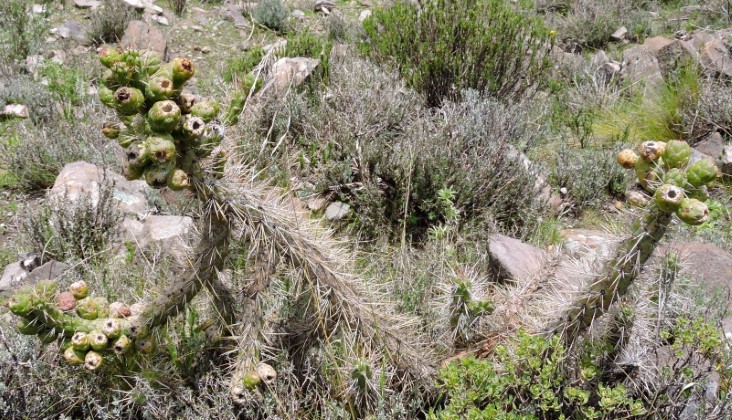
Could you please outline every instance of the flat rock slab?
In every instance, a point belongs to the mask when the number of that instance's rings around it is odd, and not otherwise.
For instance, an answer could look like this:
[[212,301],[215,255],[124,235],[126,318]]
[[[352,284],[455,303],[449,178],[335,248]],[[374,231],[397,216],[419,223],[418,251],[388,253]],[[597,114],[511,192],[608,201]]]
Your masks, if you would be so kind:
[[334,202],[327,207],[325,214],[325,218],[328,220],[337,220],[341,219],[347,215],[350,211],[350,207],[348,204],[340,202]]
[[163,251],[180,263],[185,263],[189,254],[191,241],[194,231],[194,222],[192,218],[186,216],[154,215],[146,218],[142,221],[127,218],[122,224],[123,237],[134,244],[140,251],[155,253]]
[[590,259],[601,258],[610,258],[615,251],[620,239],[614,235],[599,230],[581,229],[563,229],[560,233],[564,239],[563,248],[565,253],[570,256],[577,259],[581,259],[590,254]]
[[514,280],[519,281],[531,278],[539,273],[543,267],[544,263],[547,258],[546,252],[541,249],[517,239],[501,235],[494,235],[489,242],[488,248],[491,266],[498,278],[502,280]]
[[0,282],[0,296],[8,296],[15,290],[20,287],[26,285],[34,285],[42,280],[56,280],[68,270],[72,267],[68,265],[57,261],[51,260],[36,268],[29,272],[23,267],[22,261],[13,263],[7,266]]

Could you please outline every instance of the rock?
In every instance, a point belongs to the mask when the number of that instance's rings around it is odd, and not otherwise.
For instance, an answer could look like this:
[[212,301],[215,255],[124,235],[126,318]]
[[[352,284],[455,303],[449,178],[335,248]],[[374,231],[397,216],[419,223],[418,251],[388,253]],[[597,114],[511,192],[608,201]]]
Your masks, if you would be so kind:
[[327,202],[326,198],[321,196],[318,196],[308,201],[307,206],[308,209],[312,211],[318,211],[322,209],[325,205]]
[[124,3],[140,12],[145,12],[153,14],[159,14],[157,15],[163,14],[163,9],[160,7],[155,5],[151,2],[146,1],[142,0],[122,0]]
[[103,182],[113,183],[112,198],[117,201],[122,212],[139,217],[144,217],[151,211],[146,197],[154,196],[158,194],[142,180],[129,181],[120,175],[110,171],[106,171],[90,163],[80,161],[68,164],[62,169],[49,193],[49,197],[58,201],[73,203],[77,202],[84,197],[89,197],[94,207],[99,203],[100,189]]
[[350,205],[338,201],[330,204],[327,208],[325,214],[325,218],[328,220],[340,220],[348,214],[350,210]]
[[729,49],[721,39],[716,39],[707,43],[700,55],[701,64],[707,69],[728,76],[732,77],[732,58]]
[[716,159],[720,157],[724,148],[724,141],[720,133],[714,132],[708,135],[701,140],[693,146],[693,149],[710,157]]
[[712,157],[701,152],[695,149],[692,149],[691,157],[690,158],[689,165],[701,160],[707,160],[711,162],[716,164],[716,160]]
[[319,64],[319,60],[305,57],[297,57],[293,58],[282,58],[276,61],[272,67],[271,72],[271,79],[277,94],[282,95],[286,93],[291,87],[295,88],[301,85],[310,75]]
[[720,168],[723,174],[732,176],[732,145],[726,145],[723,149],[720,159]]
[[37,71],[39,67],[45,59],[42,55],[34,55],[26,57],[23,65],[23,69],[29,74],[35,76],[37,75]]
[[563,249],[566,254],[576,259],[582,259],[589,253],[593,253],[592,258],[608,258],[612,256],[620,240],[620,238],[603,231],[584,229],[563,229],[560,233],[564,240]]
[[162,15],[153,15],[149,18],[154,21],[161,25],[165,26],[169,26],[169,23],[168,18]]
[[71,21],[66,21],[58,27],[50,30],[50,32],[59,37],[65,39],[72,39],[84,43],[88,42],[85,31],[81,27],[78,23]]
[[62,262],[50,260],[34,270],[28,275],[24,281],[24,284],[35,284],[42,280],[55,280],[62,276],[67,271],[72,267]]
[[605,63],[596,70],[595,75],[598,80],[606,84],[607,84],[616,79],[620,76],[621,70],[621,63],[614,61]]
[[29,110],[27,106],[19,104],[6,104],[0,111],[0,119],[13,118],[29,118]]
[[74,0],[74,4],[77,8],[84,9],[91,9],[93,10],[98,8],[101,4],[101,2],[96,0]]
[[664,83],[659,63],[652,50],[647,45],[637,45],[623,51],[623,59],[621,75],[625,78],[633,82],[644,82],[646,93],[655,93]]
[[306,19],[306,15],[305,14],[302,10],[298,9],[296,9],[292,11],[292,17],[297,20],[299,21],[303,21]]
[[47,9],[45,5],[37,4],[33,4],[31,8],[32,13],[37,14],[45,13]]
[[360,22],[364,22],[367,19],[372,15],[372,11],[369,9],[365,9],[367,10],[363,10],[359,15],[359,20]]
[[321,12],[325,14],[329,14],[335,7],[335,1],[331,0],[316,0],[316,2],[314,8],[314,12]]
[[607,55],[604,50],[600,50],[592,56],[590,63],[592,67],[596,69],[607,63],[611,61]]
[[681,45],[680,41],[673,39],[669,39],[662,36],[657,36],[646,39],[643,45],[649,47],[655,56],[663,73],[668,74],[679,66],[677,65],[685,60],[690,60],[692,57],[688,51]]
[[123,238],[135,244],[138,249],[144,252],[155,253],[164,252],[180,263],[185,263],[191,249],[190,244],[194,230],[194,222],[192,218],[184,216],[153,215],[146,218],[142,221],[127,219],[122,223]]
[[2,277],[0,277],[0,296],[4,295],[8,292],[13,290],[23,284],[23,280],[28,276],[29,272],[24,269],[19,262],[14,262],[5,267]]
[[611,40],[618,42],[624,41],[628,33],[628,29],[624,26],[622,26],[616,30],[610,37]]
[[65,51],[61,50],[52,50],[47,53],[46,54],[45,58],[62,65],[66,60],[67,55]]
[[6,296],[11,294],[13,290],[25,285],[33,285],[37,283],[41,280],[55,280],[65,273],[71,266],[57,261],[51,260],[40,266],[36,264],[40,262],[40,256],[33,255],[39,259],[31,258],[34,262],[29,265],[27,260],[23,260],[12,263],[6,267],[0,280],[0,296]]
[[242,7],[234,4],[228,4],[224,6],[224,17],[232,21],[235,27],[241,29],[245,29],[249,28],[249,22],[244,16]]
[[164,60],[167,59],[167,42],[163,34],[159,29],[152,27],[146,23],[138,20],[132,20],[128,25],[119,44],[121,48],[138,49],[147,49],[158,52],[162,56]]
[[203,27],[196,25],[192,25],[191,28],[194,32],[202,32],[204,31]]
[[488,249],[491,266],[498,278],[502,280],[512,280],[519,281],[531,278],[540,272],[547,257],[546,253],[540,249],[516,239],[501,235],[495,235],[489,240]]

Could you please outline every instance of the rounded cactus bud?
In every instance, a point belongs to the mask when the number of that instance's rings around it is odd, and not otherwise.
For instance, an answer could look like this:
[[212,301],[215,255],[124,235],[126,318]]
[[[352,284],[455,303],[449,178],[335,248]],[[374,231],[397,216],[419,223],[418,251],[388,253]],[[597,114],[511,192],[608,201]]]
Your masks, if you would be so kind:
[[658,141],[646,141],[641,144],[640,152],[640,156],[644,159],[650,162],[654,162],[661,158],[663,154],[665,149],[666,143]]
[[690,184],[695,187],[700,187],[708,184],[716,178],[718,174],[718,168],[714,163],[705,159],[703,159],[696,162],[689,167],[686,172],[687,179]]
[[81,365],[85,363],[85,354],[81,351],[77,350],[72,347],[67,347],[63,354],[64,360],[69,364],[73,366],[77,366]]
[[172,75],[172,79],[174,83],[178,86],[183,84],[193,77],[195,73],[195,67],[193,63],[190,59],[186,58],[177,58],[171,61]]
[[80,280],[73,283],[69,286],[68,291],[71,292],[76,299],[83,299],[87,297],[89,292],[88,284],[84,280]]
[[109,305],[110,316],[114,318],[128,318],[131,314],[131,310],[129,306],[123,303],[119,302],[114,302]]
[[117,48],[103,48],[99,53],[99,59],[102,65],[108,68],[110,68],[116,63],[121,61],[123,55],[122,51]]
[[132,341],[125,335],[122,335],[114,341],[112,345],[113,351],[118,355],[123,355],[127,353],[132,349],[133,345]]
[[73,310],[75,308],[77,300],[71,292],[67,291],[62,292],[56,296],[56,302],[57,306],[60,310],[65,312]]
[[121,84],[127,84],[132,78],[134,74],[132,67],[125,62],[121,61],[113,64],[110,69],[118,83]]
[[84,332],[78,331],[71,337],[71,345],[75,350],[80,351],[87,351],[90,347],[90,340],[89,335]]
[[147,115],[149,125],[152,130],[167,133],[173,130],[179,123],[181,115],[180,109],[174,101],[170,100],[163,100],[155,103],[150,109]]
[[144,104],[145,99],[143,93],[137,88],[124,86],[117,89],[114,94],[114,108],[120,113],[124,115],[133,115],[139,112]]
[[84,319],[91,320],[107,316],[108,306],[106,299],[99,297],[88,297],[77,302],[76,311],[78,316]]
[[114,123],[105,122],[102,127],[102,132],[104,136],[110,139],[116,139],[119,137],[121,129],[119,125]]
[[58,286],[54,281],[46,279],[38,282],[35,287],[35,293],[38,298],[39,299],[45,302],[52,302],[54,299],[58,290]]
[[149,75],[153,75],[158,72],[161,66],[162,61],[162,57],[157,51],[151,50],[145,50],[141,52],[139,59],[139,65],[145,70],[145,74]]
[[152,339],[146,337],[136,340],[135,345],[136,349],[141,353],[146,354],[150,354],[155,350],[155,345]]
[[256,372],[261,379],[266,384],[271,385],[276,380],[277,376],[276,370],[270,365],[266,363],[260,362],[256,368]]
[[668,184],[674,185],[685,190],[691,186],[688,183],[685,171],[677,168],[673,168],[665,172],[663,179],[663,183]]
[[89,343],[91,348],[96,351],[101,351],[107,348],[109,341],[108,337],[103,333],[99,331],[93,331],[88,334]]
[[176,148],[172,136],[165,134],[160,134],[156,135],[152,135],[147,138],[144,143],[143,159],[155,164],[159,164],[171,162],[175,158]]
[[27,335],[36,335],[40,330],[40,323],[34,319],[31,319],[20,316],[16,324],[17,329],[20,334]]
[[148,185],[154,188],[161,188],[166,186],[169,176],[170,172],[176,170],[174,162],[169,162],[162,164],[156,164],[152,165],[145,169],[144,178]]
[[53,342],[58,338],[58,334],[52,329],[48,330],[42,330],[38,332],[38,337],[42,344],[49,344]]
[[625,149],[618,153],[617,157],[617,161],[622,167],[627,169],[631,169],[635,168],[636,163],[638,159],[638,155],[634,151],[630,149]]
[[643,188],[649,191],[653,191],[655,189],[655,185],[659,179],[659,169],[654,162],[643,159],[638,159],[634,169],[639,182]]
[[181,131],[187,140],[193,140],[201,138],[205,134],[206,130],[206,124],[202,118],[190,115],[184,115],[182,124]]
[[668,184],[662,184],[656,191],[654,195],[654,200],[657,206],[661,211],[669,213],[673,212],[679,208],[684,197],[684,193],[682,189],[674,185]]
[[118,338],[121,334],[122,330],[121,324],[119,320],[114,318],[110,318],[105,320],[101,327],[101,331],[106,337],[110,339],[114,339]]
[[149,155],[145,153],[145,144],[142,142],[134,142],[129,145],[125,153],[125,162],[129,169],[133,171],[139,171],[140,175],[142,175],[142,173],[150,161],[149,159]]
[[190,185],[189,177],[185,171],[176,168],[169,172],[167,181],[167,185],[171,190],[175,191],[179,191],[189,187]]
[[29,288],[24,288],[19,290],[9,299],[7,304],[10,310],[14,315],[21,316],[29,316],[34,308],[33,300],[32,295],[32,290]]
[[691,198],[687,198],[682,201],[680,207],[677,209],[676,214],[682,221],[690,225],[697,225],[702,224],[708,220],[709,216],[709,209],[704,203],[696,199]]
[[702,202],[706,202],[710,198],[707,186],[700,186],[702,187],[690,188],[687,192],[687,197],[696,199]]
[[84,367],[90,371],[94,371],[102,367],[104,360],[101,354],[94,351],[89,351],[86,355],[84,361]]
[[192,108],[198,101],[198,97],[190,92],[184,92],[177,98],[177,102],[183,114],[189,114]]
[[688,164],[691,157],[691,147],[684,141],[673,140],[671,141],[667,142],[662,155],[664,163],[667,168],[685,168]]
[[247,389],[252,390],[256,388],[262,381],[262,380],[257,371],[251,371],[246,373],[242,379],[242,385]]
[[219,106],[218,102],[211,100],[205,101],[200,101],[193,105],[191,109],[190,114],[201,118],[207,123],[213,120],[218,115],[219,111]]
[[167,100],[175,96],[177,92],[172,82],[169,78],[162,76],[156,76],[150,79],[145,90],[145,94],[148,100],[155,102],[160,101]]
[[106,86],[98,86],[98,94],[100,102],[108,107],[114,107],[115,103],[115,91]]

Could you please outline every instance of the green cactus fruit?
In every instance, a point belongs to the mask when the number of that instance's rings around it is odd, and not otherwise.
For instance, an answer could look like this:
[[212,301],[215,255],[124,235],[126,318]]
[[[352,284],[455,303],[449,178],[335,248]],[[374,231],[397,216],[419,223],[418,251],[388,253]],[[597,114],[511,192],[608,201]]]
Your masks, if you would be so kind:
[[64,360],[69,364],[73,366],[78,366],[84,364],[85,360],[85,354],[81,351],[77,350],[72,347],[67,347],[63,354]]
[[115,62],[110,69],[116,80],[118,84],[123,85],[130,83],[134,75],[133,69],[125,62]]
[[161,66],[162,61],[162,57],[157,51],[151,50],[143,50],[140,55],[139,65],[145,69],[145,74],[149,75],[153,75],[158,72]]
[[198,97],[190,92],[184,92],[177,98],[177,102],[183,114],[190,114],[192,108],[198,101]]
[[666,145],[666,143],[658,141],[646,141],[641,144],[640,152],[640,156],[647,161],[654,162],[661,158],[664,152]]
[[136,350],[143,354],[150,354],[155,350],[155,345],[153,341],[149,338],[141,338],[136,340],[135,344]]
[[144,143],[143,159],[154,164],[161,164],[170,162],[175,159],[176,148],[172,137],[168,133],[148,136]]
[[177,58],[170,62],[172,69],[172,79],[174,83],[178,86],[182,85],[190,79],[192,78],[195,73],[195,67],[193,63],[190,59],[186,58]]
[[133,345],[132,341],[125,335],[122,335],[114,341],[112,345],[113,351],[118,355],[123,355],[127,353],[132,349]]
[[636,163],[638,159],[638,155],[634,151],[630,149],[625,149],[618,153],[617,157],[617,161],[620,166],[627,169],[631,169],[635,168]]
[[150,162],[150,157],[146,152],[146,147],[144,142],[134,142],[129,145],[125,153],[125,162],[128,168],[133,171],[139,171],[141,174]]
[[708,184],[716,178],[718,174],[718,168],[714,163],[706,159],[702,159],[692,164],[686,171],[687,179],[690,184],[695,187],[700,187]]
[[55,330],[51,329],[47,330],[42,330],[38,332],[38,337],[42,344],[49,344],[55,341],[58,337],[58,335]]
[[106,335],[99,331],[93,331],[88,334],[90,347],[96,351],[101,351],[106,349],[109,343],[109,339]]
[[219,106],[218,102],[211,100],[204,101],[200,101],[192,106],[190,114],[201,118],[207,123],[213,120],[218,115],[219,111]]
[[190,115],[184,115],[182,121],[181,131],[184,136],[187,140],[195,140],[201,138],[205,134],[206,130],[206,124],[202,118]]
[[662,184],[656,191],[654,195],[654,200],[658,209],[664,212],[669,213],[676,211],[684,198],[684,193],[682,189],[674,185],[668,184]]
[[99,59],[102,65],[110,69],[115,63],[122,61],[123,52],[117,48],[105,48],[100,51],[99,55]]
[[97,297],[88,297],[77,302],[76,311],[78,316],[84,319],[91,320],[97,319],[108,315],[108,304],[105,298]]
[[73,283],[69,286],[68,291],[71,292],[76,299],[83,299],[87,297],[89,292],[88,284],[84,280],[80,280]]
[[19,316],[29,316],[34,309],[33,296],[33,290],[29,287],[25,287],[18,290],[8,301],[8,307],[13,314]]
[[168,100],[163,100],[155,103],[150,109],[147,116],[148,122],[152,130],[159,132],[168,133],[172,131],[179,123],[181,115],[180,109],[174,101]]
[[243,376],[242,383],[246,389],[252,390],[256,388],[262,381],[260,375],[255,371],[251,371]]
[[178,93],[174,88],[173,82],[168,78],[160,76],[155,76],[150,79],[145,90],[145,95],[149,101],[156,102],[171,99]]
[[115,103],[115,91],[111,89],[106,86],[98,86],[98,94],[100,102],[108,107],[114,107]]
[[474,317],[489,315],[493,313],[494,307],[492,303],[488,301],[472,301],[467,303],[467,308],[471,316]]
[[156,189],[164,187],[167,185],[167,182],[170,172],[175,170],[175,165],[173,161],[162,164],[156,164],[152,165],[145,169],[143,176],[148,185]]
[[116,339],[121,335],[122,331],[122,327],[120,322],[118,319],[110,318],[104,321],[101,328],[101,332],[109,339]]
[[638,159],[635,166],[635,172],[639,182],[644,189],[651,192],[655,191],[655,185],[658,181],[660,172],[655,162],[649,161],[645,159]]
[[664,163],[667,168],[676,168],[681,169],[687,166],[691,157],[691,147],[684,141],[672,140],[667,143],[665,147],[662,155]]
[[188,176],[185,171],[176,168],[168,173],[167,185],[171,190],[175,191],[179,191],[189,187],[190,185],[190,181]]
[[37,335],[41,328],[40,324],[37,320],[24,317],[20,316],[18,320],[16,326],[19,333],[25,335]]
[[104,360],[101,354],[94,351],[89,351],[86,355],[84,361],[84,367],[90,371],[94,371],[102,367]]
[[696,199],[691,198],[687,198],[682,201],[680,207],[677,209],[676,214],[682,221],[690,225],[700,225],[707,221],[709,217],[709,209],[704,203]]
[[689,189],[690,187],[687,180],[685,171],[677,168],[673,168],[665,172],[663,179],[663,183],[668,184],[674,185],[685,190]]
[[120,132],[120,128],[118,124],[107,122],[105,122],[102,127],[102,132],[104,136],[110,139],[117,139],[119,136]]
[[687,197],[696,199],[702,202],[708,201],[710,197],[707,186],[703,186],[694,188],[690,188],[687,192]]
[[71,345],[75,350],[80,351],[85,351],[89,350],[90,346],[90,342],[89,335],[81,331],[77,331],[71,338]]
[[138,89],[131,87],[124,86],[116,90],[114,94],[115,99],[114,106],[118,112],[124,115],[133,115],[139,112],[144,104],[145,99],[143,93]]

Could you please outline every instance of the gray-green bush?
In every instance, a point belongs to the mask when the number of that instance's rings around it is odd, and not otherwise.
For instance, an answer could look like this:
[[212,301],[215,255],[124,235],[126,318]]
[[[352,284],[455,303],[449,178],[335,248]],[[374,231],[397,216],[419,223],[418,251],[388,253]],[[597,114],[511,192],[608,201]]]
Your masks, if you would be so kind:
[[282,0],[263,0],[258,2],[253,11],[252,15],[256,22],[260,23],[266,27],[275,31],[281,32],[286,30],[288,24],[289,10]]

